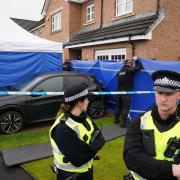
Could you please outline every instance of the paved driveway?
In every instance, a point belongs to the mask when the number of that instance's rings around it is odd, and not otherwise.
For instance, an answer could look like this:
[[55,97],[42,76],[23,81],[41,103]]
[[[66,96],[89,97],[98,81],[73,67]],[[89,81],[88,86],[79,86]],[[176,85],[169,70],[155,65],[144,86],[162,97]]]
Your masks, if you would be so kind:
[[33,178],[29,175],[26,173],[25,172],[20,166],[11,167],[9,168],[4,165],[3,157],[2,156],[1,151],[0,153],[0,180],[33,180]]

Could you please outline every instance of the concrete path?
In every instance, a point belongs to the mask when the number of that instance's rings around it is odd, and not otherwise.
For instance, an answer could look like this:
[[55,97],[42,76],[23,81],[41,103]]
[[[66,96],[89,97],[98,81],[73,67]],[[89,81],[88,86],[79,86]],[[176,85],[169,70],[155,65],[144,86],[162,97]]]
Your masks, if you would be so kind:
[[3,158],[1,152],[0,153],[0,180],[33,180],[33,178],[24,171],[23,168],[22,168],[19,166],[9,167],[5,166]]

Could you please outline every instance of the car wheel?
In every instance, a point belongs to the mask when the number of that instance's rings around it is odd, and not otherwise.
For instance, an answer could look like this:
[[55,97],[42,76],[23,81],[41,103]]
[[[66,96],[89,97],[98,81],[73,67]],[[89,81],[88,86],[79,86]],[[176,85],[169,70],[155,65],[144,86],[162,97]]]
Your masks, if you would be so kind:
[[15,111],[7,111],[3,113],[0,116],[0,131],[3,133],[9,134],[17,132],[23,127],[24,121],[23,117],[19,112]]
[[106,109],[105,102],[102,100],[97,100],[93,99],[90,103],[88,109],[88,115],[93,119],[101,118],[104,114]]

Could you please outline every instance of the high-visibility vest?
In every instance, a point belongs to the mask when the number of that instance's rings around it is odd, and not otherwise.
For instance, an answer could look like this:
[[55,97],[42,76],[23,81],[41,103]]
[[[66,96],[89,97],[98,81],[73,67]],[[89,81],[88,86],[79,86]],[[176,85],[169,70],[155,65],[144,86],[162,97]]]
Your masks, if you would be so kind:
[[[172,128],[167,131],[163,132],[160,132],[156,127],[153,121],[153,119],[151,115],[151,111],[149,111],[142,116],[140,120],[141,120],[140,126],[141,130],[154,130],[154,134],[155,150],[156,154],[154,157],[155,159],[160,160],[164,160],[173,161],[173,159],[172,158],[168,158],[164,156],[164,152],[167,147],[168,140],[173,137],[175,137],[180,138],[180,122],[179,122]],[[146,179],[142,177],[136,173],[132,171],[131,172],[135,180],[144,180]]]
[[[93,157],[91,160],[79,167],[77,167],[72,164],[68,161],[69,162],[63,162],[63,160],[65,157],[61,151],[59,149],[56,143],[52,137],[51,134],[52,134],[52,130],[60,123],[61,119],[64,115],[63,112],[56,120],[52,127],[51,128],[49,134],[51,144],[53,151],[54,159],[54,163],[58,169],[61,169],[70,172],[76,172],[80,173],[88,171],[92,166],[93,164]],[[90,119],[88,118],[86,118],[87,123],[90,125],[90,130],[88,131],[82,124],[75,121],[69,117],[68,117],[64,123],[74,131],[75,131],[79,139],[83,141],[88,144],[91,138],[92,132],[94,131],[94,127]],[[86,139],[88,140],[84,141],[83,138],[84,136],[88,137]]]

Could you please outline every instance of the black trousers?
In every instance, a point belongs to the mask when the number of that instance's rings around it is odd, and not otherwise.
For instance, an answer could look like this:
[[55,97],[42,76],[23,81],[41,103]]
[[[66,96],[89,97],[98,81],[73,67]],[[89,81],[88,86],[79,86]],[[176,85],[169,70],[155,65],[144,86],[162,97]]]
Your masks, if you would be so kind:
[[128,119],[128,115],[130,110],[131,102],[131,96],[130,94],[126,94],[124,95],[117,95],[116,104],[115,112],[114,114],[115,120],[118,120],[120,115],[122,116],[122,123],[126,123]]
[[[89,168],[89,171],[82,173],[69,172],[67,171],[61,170],[59,169],[58,171],[57,180],[89,180],[93,180],[93,166],[90,170]],[[74,176],[74,179],[73,178]]]

